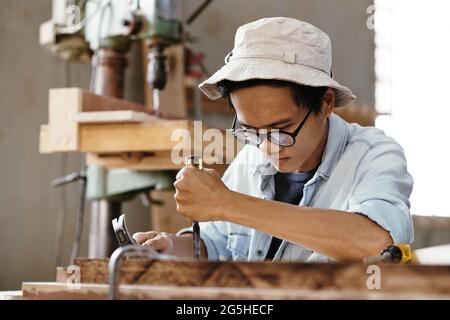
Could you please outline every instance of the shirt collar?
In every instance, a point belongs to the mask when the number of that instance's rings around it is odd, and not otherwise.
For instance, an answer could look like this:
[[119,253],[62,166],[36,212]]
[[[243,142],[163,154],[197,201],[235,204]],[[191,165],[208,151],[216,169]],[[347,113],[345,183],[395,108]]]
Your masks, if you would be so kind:
[[[320,176],[325,179],[329,179],[332,170],[343,152],[347,143],[348,135],[348,130],[344,121],[338,116],[333,113],[328,118],[328,125],[329,123],[327,142],[320,166],[317,170],[316,175]],[[259,154],[259,159],[252,172],[253,175],[271,176],[277,172],[274,166],[267,159],[262,156],[261,152],[257,150]]]

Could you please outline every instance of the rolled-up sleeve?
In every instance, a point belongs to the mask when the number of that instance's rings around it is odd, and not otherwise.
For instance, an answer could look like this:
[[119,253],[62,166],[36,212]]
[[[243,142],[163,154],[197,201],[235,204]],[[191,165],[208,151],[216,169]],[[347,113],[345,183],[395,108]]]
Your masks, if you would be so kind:
[[348,211],[364,215],[389,232],[394,243],[406,243],[413,244],[414,238],[413,225],[409,209],[410,205],[409,198],[411,194],[413,185],[413,179],[407,170],[407,165],[403,150],[395,141],[391,142],[386,142],[370,147],[362,158],[356,171],[355,182],[354,187],[349,200],[349,206]]

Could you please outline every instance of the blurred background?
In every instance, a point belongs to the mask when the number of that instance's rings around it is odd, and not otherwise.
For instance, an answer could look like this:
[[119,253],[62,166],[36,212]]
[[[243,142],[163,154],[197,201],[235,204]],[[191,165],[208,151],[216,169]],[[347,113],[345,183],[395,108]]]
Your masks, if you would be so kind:
[[[212,2],[187,29],[196,40],[190,46],[193,52],[201,54],[204,70],[210,74],[222,66],[225,55],[232,49],[235,31],[240,25],[263,17],[282,16],[297,18],[312,23],[330,35],[333,47],[333,75],[339,82],[351,88],[358,98],[355,104],[339,112],[349,121],[378,126],[399,141],[405,149],[410,171],[415,179],[411,211],[414,216],[416,248],[450,243],[450,209],[446,198],[450,176],[446,167],[450,163],[448,136],[449,103],[446,98],[447,76],[450,70],[449,22],[446,16],[450,8],[450,2],[443,0],[398,0],[394,1],[348,0],[218,0]],[[85,160],[78,152],[39,154],[40,126],[48,121],[49,88],[78,87],[88,91],[91,75],[90,63],[64,62],[39,43],[39,31],[41,24],[52,18],[52,0],[0,0],[0,282],[0,290],[18,290],[22,281],[49,281],[54,279],[56,266],[68,264],[74,235],[81,187],[77,182],[58,188],[50,187],[51,180],[79,170]],[[145,64],[142,46],[135,42],[128,54],[130,59],[125,78],[124,99],[148,105],[145,84]],[[126,212],[130,231],[151,230],[154,226],[156,213],[143,205],[137,197],[123,203],[122,211]],[[222,101],[212,103],[201,97],[202,118],[212,126],[226,128],[230,125],[233,115]],[[196,98],[195,81],[189,78],[186,82],[187,113],[192,120],[198,111],[192,105]],[[80,247],[80,256],[88,256],[89,221],[88,203]],[[181,13],[184,19],[204,1],[198,0],[184,0]]]

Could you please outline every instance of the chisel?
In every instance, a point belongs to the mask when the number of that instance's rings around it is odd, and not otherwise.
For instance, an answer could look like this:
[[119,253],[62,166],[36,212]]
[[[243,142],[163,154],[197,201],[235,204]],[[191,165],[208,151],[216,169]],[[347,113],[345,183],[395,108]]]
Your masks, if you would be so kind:
[[[193,221],[193,226],[192,224],[193,232],[194,257],[196,259],[200,259],[200,227],[198,222],[197,221]],[[202,169],[202,158],[200,157],[194,156],[190,156],[185,158],[185,166],[188,167],[195,167],[200,170]]]

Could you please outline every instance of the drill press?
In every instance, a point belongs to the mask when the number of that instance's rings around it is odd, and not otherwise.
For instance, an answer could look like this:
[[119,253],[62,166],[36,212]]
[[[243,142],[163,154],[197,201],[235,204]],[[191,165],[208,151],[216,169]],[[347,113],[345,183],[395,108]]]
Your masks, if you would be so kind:
[[[165,50],[170,46],[184,41],[181,0],[53,0],[53,11],[51,20],[41,25],[40,36],[41,44],[50,49],[54,54],[68,62],[92,62],[92,73],[90,91],[100,95],[124,98],[125,70],[128,64],[128,55],[132,42],[141,41],[149,48],[147,76],[147,83],[153,90],[153,113],[160,114],[159,92],[166,87],[168,70]],[[93,200],[91,216],[91,227],[89,249],[89,257],[107,257],[115,247],[114,236],[110,229],[110,221],[121,214],[121,202],[161,185],[171,185],[168,181],[173,179],[172,173],[151,171],[147,172],[139,171],[126,173],[121,170],[108,169],[101,167],[91,166],[86,170],[87,190],[87,197]],[[185,21],[189,25],[211,1],[207,0]],[[100,188],[107,184],[108,188]]]

